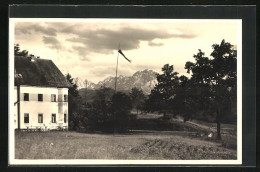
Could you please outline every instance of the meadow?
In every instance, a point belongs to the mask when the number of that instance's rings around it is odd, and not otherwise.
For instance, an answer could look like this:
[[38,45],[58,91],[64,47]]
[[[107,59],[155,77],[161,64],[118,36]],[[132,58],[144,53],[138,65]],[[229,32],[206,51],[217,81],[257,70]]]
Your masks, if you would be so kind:
[[15,158],[18,159],[109,159],[118,160],[122,159],[143,160],[175,160],[184,159],[188,160],[219,159],[236,159],[236,149],[227,147],[221,142],[219,142],[203,139],[199,137],[179,134],[179,135],[169,132],[164,132],[136,133],[114,134],[90,133],[86,133],[55,131],[50,132],[15,132]]

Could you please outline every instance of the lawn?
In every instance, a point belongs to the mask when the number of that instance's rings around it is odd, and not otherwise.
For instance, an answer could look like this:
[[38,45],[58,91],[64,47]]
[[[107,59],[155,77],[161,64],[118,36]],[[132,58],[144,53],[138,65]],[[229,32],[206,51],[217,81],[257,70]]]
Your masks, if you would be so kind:
[[68,132],[56,131],[54,132],[15,132],[15,158],[18,159],[114,159],[112,160],[119,159],[145,160],[156,159],[174,160],[183,159],[189,160],[196,159],[194,160],[210,159],[236,159],[236,150],[228,147],[224,147],[222,142],[209,141],[209,140],[194,137],[171,134],[166,134],[162,132],[153,133],[117,134],[96,134],[86,133]]

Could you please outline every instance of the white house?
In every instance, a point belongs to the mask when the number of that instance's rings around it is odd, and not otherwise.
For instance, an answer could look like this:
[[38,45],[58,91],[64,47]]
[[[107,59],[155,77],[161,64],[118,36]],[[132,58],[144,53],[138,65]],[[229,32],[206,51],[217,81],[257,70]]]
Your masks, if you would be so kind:
[[15,129],[39,129],[43,130],[56,129],[68,129],[68,88],[72,86],[65,77],[51,60],[42,59],[31,57],[15,56],[15,91],[14,89],[15,101],[14,105],[15,107],[15,115]]

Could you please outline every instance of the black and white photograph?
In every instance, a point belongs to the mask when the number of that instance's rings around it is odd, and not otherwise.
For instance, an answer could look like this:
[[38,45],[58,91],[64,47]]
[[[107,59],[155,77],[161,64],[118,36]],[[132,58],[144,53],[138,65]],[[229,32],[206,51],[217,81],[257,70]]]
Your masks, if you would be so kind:
[[242,87],[242,20],[236,19],[146,19],[88,18],[84,19],[46,18],[9,18],[9,65],[10,69],[9,90],[10,101],[9,120],[9,164],[148,164],[242,164]]

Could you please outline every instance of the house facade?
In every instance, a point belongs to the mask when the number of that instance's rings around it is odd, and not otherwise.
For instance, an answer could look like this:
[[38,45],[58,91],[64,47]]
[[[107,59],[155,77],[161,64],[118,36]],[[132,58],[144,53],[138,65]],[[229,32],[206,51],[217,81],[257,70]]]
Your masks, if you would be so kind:
[[51,60],[40,59],[29,57],[15,56],[15,88],[14,92],[15,100],[15,116],[14,121],[16,129],[36,129],[41,130],[64,129],[68,129],[68,88],[72,86],[65,77]]

